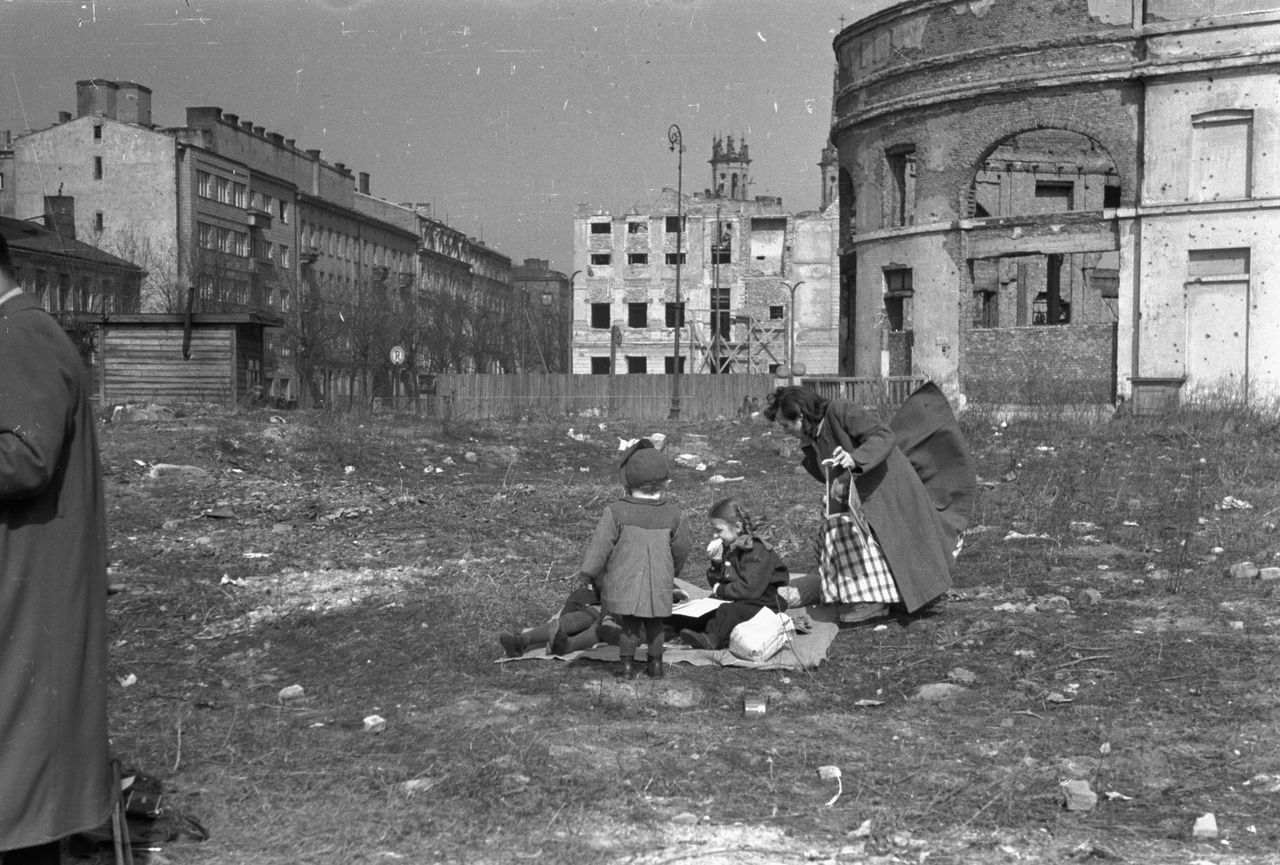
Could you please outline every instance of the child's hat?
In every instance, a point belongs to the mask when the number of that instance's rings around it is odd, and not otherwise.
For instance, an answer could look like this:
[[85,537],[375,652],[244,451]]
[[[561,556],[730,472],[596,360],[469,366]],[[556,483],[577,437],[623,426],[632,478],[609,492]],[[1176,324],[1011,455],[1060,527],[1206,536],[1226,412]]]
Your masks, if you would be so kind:
[[654,447],[636,449],[625,455],[621,468],[625,486],[629,489],[633,489],[665,480],[669,477],[667,461],[664,455]]

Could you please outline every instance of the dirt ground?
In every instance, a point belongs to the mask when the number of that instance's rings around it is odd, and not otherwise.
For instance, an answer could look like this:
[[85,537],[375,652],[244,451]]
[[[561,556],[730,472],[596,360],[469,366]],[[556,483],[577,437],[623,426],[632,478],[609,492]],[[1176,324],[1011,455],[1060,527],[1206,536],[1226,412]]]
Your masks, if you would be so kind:
[[[794,572],[811,572],[821,486],[797,473],[794,446],[761,420],[728,420],[704,426],[612,424],[593,418],[472,427],[300,413],[122,419],[102,427],[112,542],[111,741],[124,762],[164,779],[168,807],[208,826],[210,839],[153,841],[150,862],[526,862],[731,863],[1280,862],[1280,768],[1277,645],[1280,561],[1277,425],[1266,416],[1223,412],[1158,419],[1038,417],[1005,423],[971,414],[964,418],[983,485],[950,596],[930,615],[841,631],[820,668],[786,673],[674,665],[662,681],[617,682],[599,661],[501,663],[497,632],[539,623],[559,607],[602,506],[615,494],[618,439],[663,432],[674,464],[670,495],[690,513],[698,540],[709,538],[702,515],[714,500],[731,493],[762,519]],[[744,716],[744,698],[768,700],[764,717]],[[684,577],[700,581],[703,563],[691,560]]]

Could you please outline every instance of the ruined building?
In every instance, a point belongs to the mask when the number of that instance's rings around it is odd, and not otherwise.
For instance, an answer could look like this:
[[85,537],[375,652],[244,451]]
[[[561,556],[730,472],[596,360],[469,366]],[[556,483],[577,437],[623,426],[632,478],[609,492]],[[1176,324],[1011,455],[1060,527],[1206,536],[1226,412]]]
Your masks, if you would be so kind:
[[[677,203],[677,191],[666,187],[658,199],[620,215],[580,204],[574,224],[572,372],[649,374],[767,372],[788,366],[792,343],[795,359],[810,374],[837,374],[840,362],[841,310],[836,242],[837,210],[834,200],[835,152],[824,153],[822,209],[795,213],[784,211],[780,197],[751,195],[751,159],[746,141],[729,136],[713,138],[710,161],[711,185]],[[678,364],[673,328],[681,329]],[[677,298],[677,261],[680,284]]]
[[850,316],[855,376],[915,372],[951,382],[970,398],[986,402],[1104,402],[1119,396],[1147,404],[1212,388],[1263,397],[1280,388],[1280,289],[1273,277],[1280,263],[1280,164],[1269,155],[1280,146],[1280,80],[1276,76],[1274,47],[1280,37],[1280,0],[1062,0],[1051,4],[1029,0],[908,0],[844,27],[833,42],[838,66],[832,140],[839,150],[841,261],[854,282]]

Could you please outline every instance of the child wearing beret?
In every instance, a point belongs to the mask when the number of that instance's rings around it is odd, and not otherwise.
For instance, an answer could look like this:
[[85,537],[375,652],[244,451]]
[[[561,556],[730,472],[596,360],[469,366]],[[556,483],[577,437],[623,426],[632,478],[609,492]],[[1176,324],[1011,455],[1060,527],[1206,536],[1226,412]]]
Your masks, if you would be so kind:
[[663,677],[664,618],[671,615],[674,584],[690,552],[692,543],[689,524],[681,509],[662,494],[670,478],[664,454],[643,439],[624,452],[619,471],[627,494],[606,506],[582,560],[579,577],[599,585],[603,609],[620,620],[622,631],[619,641],[621,667],[616,676],[631,680],[640,674],[633,660],[642,635],[647,645],[645,674],[652,678]]

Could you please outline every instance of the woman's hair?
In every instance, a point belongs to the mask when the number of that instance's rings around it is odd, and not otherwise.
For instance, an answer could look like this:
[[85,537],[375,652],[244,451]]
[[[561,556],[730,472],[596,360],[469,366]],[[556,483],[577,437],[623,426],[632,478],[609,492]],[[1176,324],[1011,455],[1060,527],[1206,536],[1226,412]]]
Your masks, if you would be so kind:
[[780,415],[786,422],[801,418],[803,431],[810,436],[814,435],[824,416],[829,402],[810,389],[802,386],[785,386],[778,388],[767,397],[767,404],[763,411],[764,417],[770,421],[776,421]]
[[757,531],[753,521],[736,500],[730,497],[719,500],[709,509],[709,518],[722,520],[728,523],[740,523],[742,527],[742,533],[750,535]]

